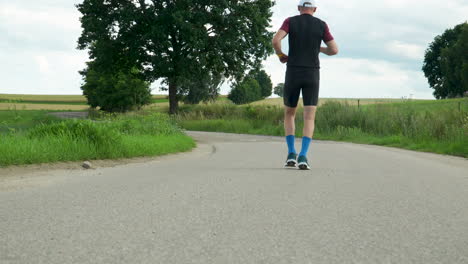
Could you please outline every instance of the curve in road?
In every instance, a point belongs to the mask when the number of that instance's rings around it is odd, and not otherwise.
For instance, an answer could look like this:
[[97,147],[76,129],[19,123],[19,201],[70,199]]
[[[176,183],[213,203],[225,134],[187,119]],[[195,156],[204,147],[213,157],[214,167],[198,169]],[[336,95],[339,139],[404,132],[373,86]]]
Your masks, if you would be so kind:
[[468,263],[468,162],[464,159],[374,146],[314,141],[311,148],[311,171],[303,171],[282,169],[286,148],[283,138],[196,132],[189,132],[200,144],[193,152],[158,158],[151,161],[86,171],[76,170],[62,170],[46,172],[35,172],[23,178],[2,180],[1,185],[10,187],[0,189],[0,263],[270,263]]

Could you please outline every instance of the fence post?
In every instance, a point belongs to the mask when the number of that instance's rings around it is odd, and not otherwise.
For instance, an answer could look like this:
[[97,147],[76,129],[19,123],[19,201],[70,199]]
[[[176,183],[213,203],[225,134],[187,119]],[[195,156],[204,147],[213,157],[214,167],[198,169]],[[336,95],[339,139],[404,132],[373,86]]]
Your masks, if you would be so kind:
[[360,99],[358,99],[358,110],[360,107]]

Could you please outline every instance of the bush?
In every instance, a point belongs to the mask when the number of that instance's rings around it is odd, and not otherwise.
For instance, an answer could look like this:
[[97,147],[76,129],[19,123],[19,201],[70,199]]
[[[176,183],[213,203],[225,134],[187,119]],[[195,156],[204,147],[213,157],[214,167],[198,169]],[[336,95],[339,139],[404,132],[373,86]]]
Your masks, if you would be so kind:
[[99,107],[104,111],[111,112],[126,112],[131,110],[138,109],[147,104],[151,103],[151,90],[148,83],[139,78],[138,71],[134,69],[128,73],[122,72],[115,74],[105,73],[101,73],[91,68],[86,71],[84,80],[85,82],[81,88],[88,101],[89,105],[94,108]]
[[244,104],[256,101],[262,99],[262,94],[260,85],[258,83],[255,79],[251,78],[246,78],[246,79],[237,85],[233,88],[228,96],[228,100],[229,99],[236,104]]

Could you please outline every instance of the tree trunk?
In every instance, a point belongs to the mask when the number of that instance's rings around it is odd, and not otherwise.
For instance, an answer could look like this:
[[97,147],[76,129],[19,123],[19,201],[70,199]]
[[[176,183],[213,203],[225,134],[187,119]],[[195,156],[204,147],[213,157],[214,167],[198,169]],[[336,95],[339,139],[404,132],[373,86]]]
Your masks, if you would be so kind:
[[178,110],[177,88],[177,84],[175,80],[174,79],[170,79],[169,82],[169,103],[170,105],[169,110],[169,114],[174,115],[172,114],[177,114]]

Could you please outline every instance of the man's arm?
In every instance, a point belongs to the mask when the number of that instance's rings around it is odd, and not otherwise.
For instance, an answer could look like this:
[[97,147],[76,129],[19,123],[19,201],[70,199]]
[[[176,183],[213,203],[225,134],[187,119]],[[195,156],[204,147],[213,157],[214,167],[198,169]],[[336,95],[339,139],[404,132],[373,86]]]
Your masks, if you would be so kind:
[[321,47],[319,51],[329,56],[332,56],[338,54],[339,50],[338,49],[337,43],[333,40],[332,40],[325,43],[327,47]]
[[272,42],[273,46],[275,50],[276,54],[283,54],[282,50],[281,49],[281,40],[285,38],[287,34],[288,33],[281,29],[275,34],[275,35]]
[[273,47],[281,62],[283,63],[287,62],[287,55],[286,55],[282,52],[281,45],[281,40],[285,38],[286,37],[288,33],[285,31],[281,29],[275,34],[275,35],[272,41]]

